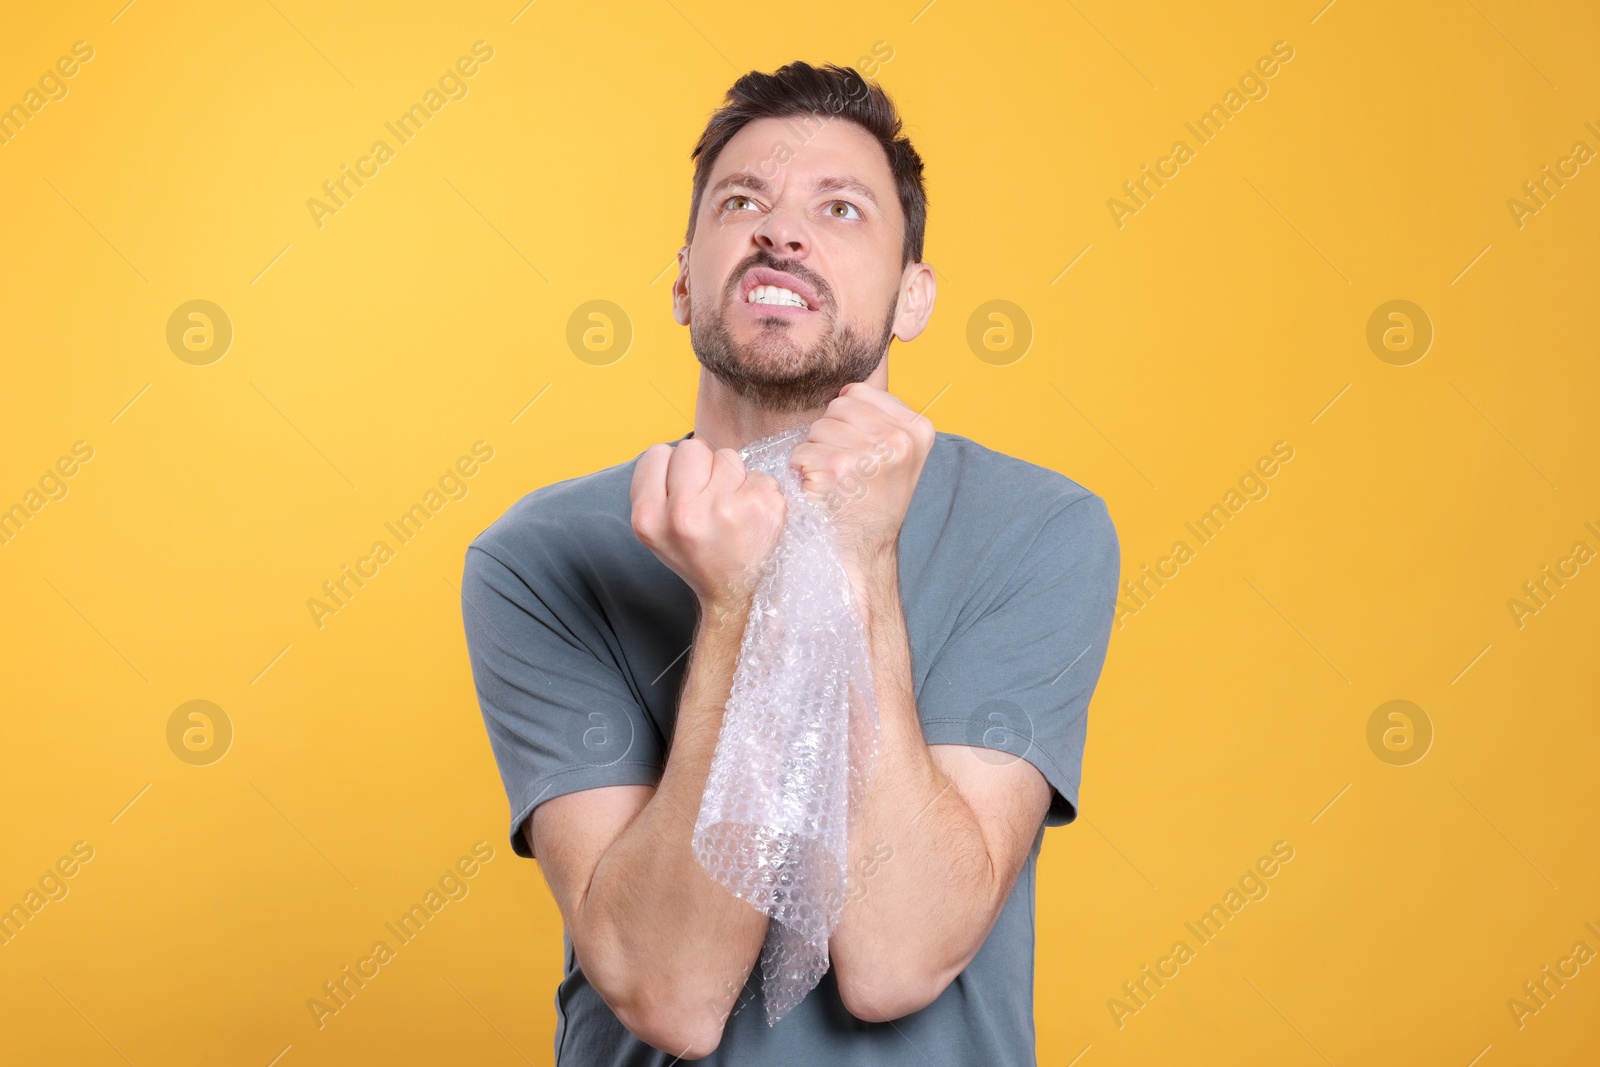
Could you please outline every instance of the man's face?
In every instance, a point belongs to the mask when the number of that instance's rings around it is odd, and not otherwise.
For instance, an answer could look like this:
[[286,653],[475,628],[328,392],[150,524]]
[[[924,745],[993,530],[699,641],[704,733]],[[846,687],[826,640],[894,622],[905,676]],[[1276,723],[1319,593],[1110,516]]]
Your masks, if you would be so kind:
[[864,380],[881,362],[894,331],[902,281],[903,214],[883,148],[855,123],[825,114],[787,119],[764,118],[749,123],[724,146],[708,180],[687,258],[688,269],[675,288],[675,317],[691,326],[691,343],[701,364],[731,389],[772,411],[797,411],[825,406],[845,384]]

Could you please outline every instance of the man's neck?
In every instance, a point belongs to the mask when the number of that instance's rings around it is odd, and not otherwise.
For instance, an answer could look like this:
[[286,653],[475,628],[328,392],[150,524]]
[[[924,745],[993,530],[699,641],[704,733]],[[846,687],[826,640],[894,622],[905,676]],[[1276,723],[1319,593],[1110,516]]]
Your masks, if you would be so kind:
[[[801,411],[777,412],[761,407],[728,387],[703,367],[700,373],[693,437],[715,449],[727,447],[737,450],[758,439],[813,422],[825,413],[826,405]],[[888,388],[887,360],[883,360],[865,380],[880,389]]]

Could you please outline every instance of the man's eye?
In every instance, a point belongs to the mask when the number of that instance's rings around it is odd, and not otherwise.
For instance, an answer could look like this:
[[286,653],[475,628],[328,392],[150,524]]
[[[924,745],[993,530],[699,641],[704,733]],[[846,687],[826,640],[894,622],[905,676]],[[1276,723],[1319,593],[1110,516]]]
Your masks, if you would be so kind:
[[[724,203],[725,208],[732,207],[738,202],[742,202],[753,205],[754,201],[747,196],[741,195],[735,195],[728,198]],[[735,210],[745,210],[741,207],[734,207]]]
[[[861,217],[858,209],[852,204],[845,201],[833,201],[828,206],[831,217],[846,219],[858,219]],[[838,214],[836,209],[844,208],[851,214]]]

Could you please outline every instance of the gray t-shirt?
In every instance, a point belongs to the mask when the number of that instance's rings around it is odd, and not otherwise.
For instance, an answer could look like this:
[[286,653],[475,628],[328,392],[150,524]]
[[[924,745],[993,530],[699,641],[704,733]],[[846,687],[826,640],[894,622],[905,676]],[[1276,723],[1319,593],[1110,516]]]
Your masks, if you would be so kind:
[[[1034,883],[1044,829],[1076,818],[1088,705],[1105,658],[1118,584],[1121,549],[1104,500],[1067,477],[947,432],[937,433],[899,535],[900,588],[910,643],[915,697],[926,743],[982,746],[971,758],[1032,762],[1053,788],[1051,806],[998,920],[970,965],[928,1007],[890,1023],[861,1022],[844,1009],[832,971],[774,1028],[765,1021],[759,966],[754,967],[715,1052],[698,1063],[722,1065],[1033,1065]],[[633,535],[629,491],[636,459],[530,492],[476,538],[467,549],[462,586],[464,624],[481,709],[510,804],[510,844],[516,856],[531,856],[520,828],[536,804],[562,794],[612,784],[658,784],[668,752],[697,609],[691,589]],[[677,1060],[630,1035],[587,981],[564,934],[564,977],[556,991],[558,1067],[666,1066]]]

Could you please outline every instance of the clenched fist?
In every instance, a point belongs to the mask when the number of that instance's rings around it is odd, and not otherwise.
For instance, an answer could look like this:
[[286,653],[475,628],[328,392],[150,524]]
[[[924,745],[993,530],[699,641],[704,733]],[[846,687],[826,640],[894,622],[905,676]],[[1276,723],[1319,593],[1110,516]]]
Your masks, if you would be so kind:
[[837,527],[847,567],[856,578],[865,570],[895,556],[900,528],[936,435],[933,423],[884,390],[863,382],[848,384],[811,425],[807,439],[794,447],[789,463],[798,472],[807,498],[825,510]]
[[631,487],[632,527],[638,539],[693,589],[703,609],[720,621],[751,601],[758,575],[780,537],[786,514],[786,501],[775,480],[764,472],[747,470],[737,451],[725,447],[714,451],[700,439],[689,438],[675,445],[654,444],[638,459]]

